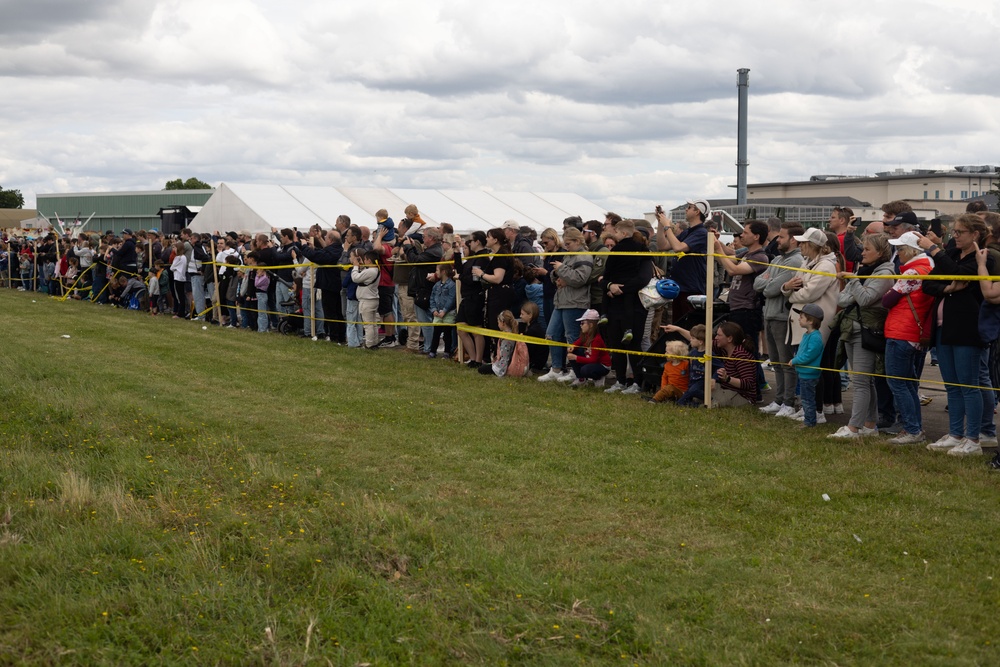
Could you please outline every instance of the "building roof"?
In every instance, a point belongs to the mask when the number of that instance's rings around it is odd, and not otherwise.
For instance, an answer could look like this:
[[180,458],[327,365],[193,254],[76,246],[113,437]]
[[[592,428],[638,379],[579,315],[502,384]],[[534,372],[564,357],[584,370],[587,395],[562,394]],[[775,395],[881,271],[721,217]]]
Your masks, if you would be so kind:
[[[750,207],[767,205],[784,207],[791,206],[837,206],[855,208],[871,207],[871,203],[861,201],[849,196],[832,195],[830,196],[800,197],[777,198],[773,197],[757,198],[749,198],[745,205]],[[713,209],[717,208],[732,207],[739,205],[736,199],[714,199],[708,199]],[[685,203],[671,210],[683,210]]]
[[32,209],[4,209],[0,208],[0,228],[9,229],[22,228],[21,221],[31,220],[37,217],[39,211]]
[[[917,169],[907,173],[884,172],[869,176],[816,175],[805,181],[796,181],[747,184],[747,188],[753,188],[814,185],[818,183],[835,184],[843,183],[848,184],[908,180],[926,180],[930,178],[993,178],[999,175],[993,171],[951,170],[927,170]],[[730,185],[731,189],[738,186]]]
[[503,192],[479,190],[435,190],[269,185],[222,183],[190,224],[192,231],[205,232],[234,230],[269,231],[272,227],[304,230],[315,224],[331,229],[339,215],[348,215],[355,224],[373,224],[375,212],[383,208],[397,221],[403,217],[403,209],[410,203],[416,204],[424,221],[431,225],[447,221],[458,231],[486,230],[500,226],[507,218],[541,231],[549,227],[561,229],[563,218],[575,215],[588,219],[603,219],[604,209],[574,193]]

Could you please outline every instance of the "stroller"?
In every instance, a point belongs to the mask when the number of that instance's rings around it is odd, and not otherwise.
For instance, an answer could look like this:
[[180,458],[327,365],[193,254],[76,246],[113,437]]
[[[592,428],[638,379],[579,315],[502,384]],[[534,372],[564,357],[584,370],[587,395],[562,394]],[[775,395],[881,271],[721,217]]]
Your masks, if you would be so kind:
[[272,274],[272,278],[289,287],[290,295],[289,299],[278,304],[282,314],[278,316],[277,331],[284,335],[302,334],[305,321],[299,293],[300,285],[296,282],[289,283]]

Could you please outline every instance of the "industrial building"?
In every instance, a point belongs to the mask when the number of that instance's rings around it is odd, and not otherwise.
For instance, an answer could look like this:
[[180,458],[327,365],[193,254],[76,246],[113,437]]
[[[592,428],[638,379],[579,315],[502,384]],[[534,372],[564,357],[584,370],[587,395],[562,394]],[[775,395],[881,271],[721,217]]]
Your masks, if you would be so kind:
[[164,190],[160,191],[37,194],[36,205],[40,217],[45,217],[55,228],[57,216],[65,224],[76,219],[85,220],[93,215],[86,227],[86,231],[104,232],[110,230],[117,233],[126,228],[141,229],[159,229],[162,225],[160,210],[170,210],[180,206],[186,207],[191,213],[191,218],[209,199],[216,190]]
[[871,208],[876,210],[889,201],[902,200],[909,202],[915,209],[937,210],[940,215],[953,215],[963,212],[968,201],[980,198],[993,189],[1000,178],[1000,168],[990,165],[975,166],[957,166],[953,170],[901,169],[870,176],[814,175],[808,181],[748,184],[748,203],[764,200],[771,201],[778,199],[851,197],[862,202],[868,202]]

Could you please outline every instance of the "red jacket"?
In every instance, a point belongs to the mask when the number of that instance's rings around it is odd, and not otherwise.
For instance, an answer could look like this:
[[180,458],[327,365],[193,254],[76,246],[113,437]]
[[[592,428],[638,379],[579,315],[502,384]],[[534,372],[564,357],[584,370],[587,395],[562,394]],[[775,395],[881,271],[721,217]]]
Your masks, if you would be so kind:
[[[929,336],[931,331],[931,311],[935,298],[924,293],[922,287],[923,281],[909,281],[900,279],[893,285],[892,290],[904,295],[888,312],[885,327],[885,337],[912,342],[919,342],[921,337],[921,327],[917,322],[913,312],[914,309],[920,320],[925,336]],[[927,275],[932,270],[932,262],[927,256],[918,256],[900,268],[900,273],[905,274],[908,270],[920,275]],[[910,295],[914,308],[910,308],[906,295]]]
[[577,355],[576,362],[584,365],[597,363],[606,366],[611,366],[611,354],[606,350],[596,348],[604,348],[605,344],[600,334],[596,334],[589,347],[585,346],[582,337],[577,339],[574,343],[574,348],[579,348],[582,353]]

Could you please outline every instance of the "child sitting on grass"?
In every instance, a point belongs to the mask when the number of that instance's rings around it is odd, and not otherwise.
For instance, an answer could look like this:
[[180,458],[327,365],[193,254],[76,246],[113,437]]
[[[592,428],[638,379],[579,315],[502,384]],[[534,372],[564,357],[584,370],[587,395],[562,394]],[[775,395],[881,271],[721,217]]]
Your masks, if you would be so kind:
[[611,366],[611,357],[599,332],[599,326],[600,314],[594,309],[588,309],[579,320],[581,333],[579,337],[573,344],[573,348],[567,353],[566,357],[575,377],[571,387],[581,387],[591,380],[595,387],[603,387]]
[[677,339],[666,343],[666,360],[661,380],[661,387],[648,402],[659,403],[669,400],[678,400],[689,389],[689,370],[690,360],[682,357],[688,357],[689,346],[684,342]]
[[821,307],[814,303],[808,303],[799,308],[792,308],[794,312],[799,314],[799,326],[806,330],[801,340],[798,351],[789,363],[795,368],[799,381],[804,427],[815,427],[817,423],[816,401],[816,389],[821,373],[820,367],[824,350],[824,345],[819,328],[823,321],[824,313]]
[[704,354],[706,347],[706,327],[701,324],[697,324],[689,331],[673,325],[668,325],[661,327],[667,333],[678,333],[688,340],[690,344],[687,354],[690,358],[688,366],[688,388],[677,400],[677,405],[685,407],[701,407],[704,403],[705,379],[705,365],[701,358]]
[[[539,320],[540,312],[538,305],[530,300],[526,300],[521,307],[518,325],[518,332],[523,335],[540,339],[545,339],[545,330]],[[537,374],[543,372],[548,362],[549,352],[548,345],[528,343],[527,347],[529,355],[529,369]]]
[[[513,357],[515,346],[515,341],[504,338],[500,338],[497,343],[497,347],[492,364],[482,364],[478,369],[478,373],[486,375],[494,375],[498,377],[504,377],[507,373]],[[517,322],[510,310],[505,310],[498,316],[498,329],[502,332],[513,333]]]

